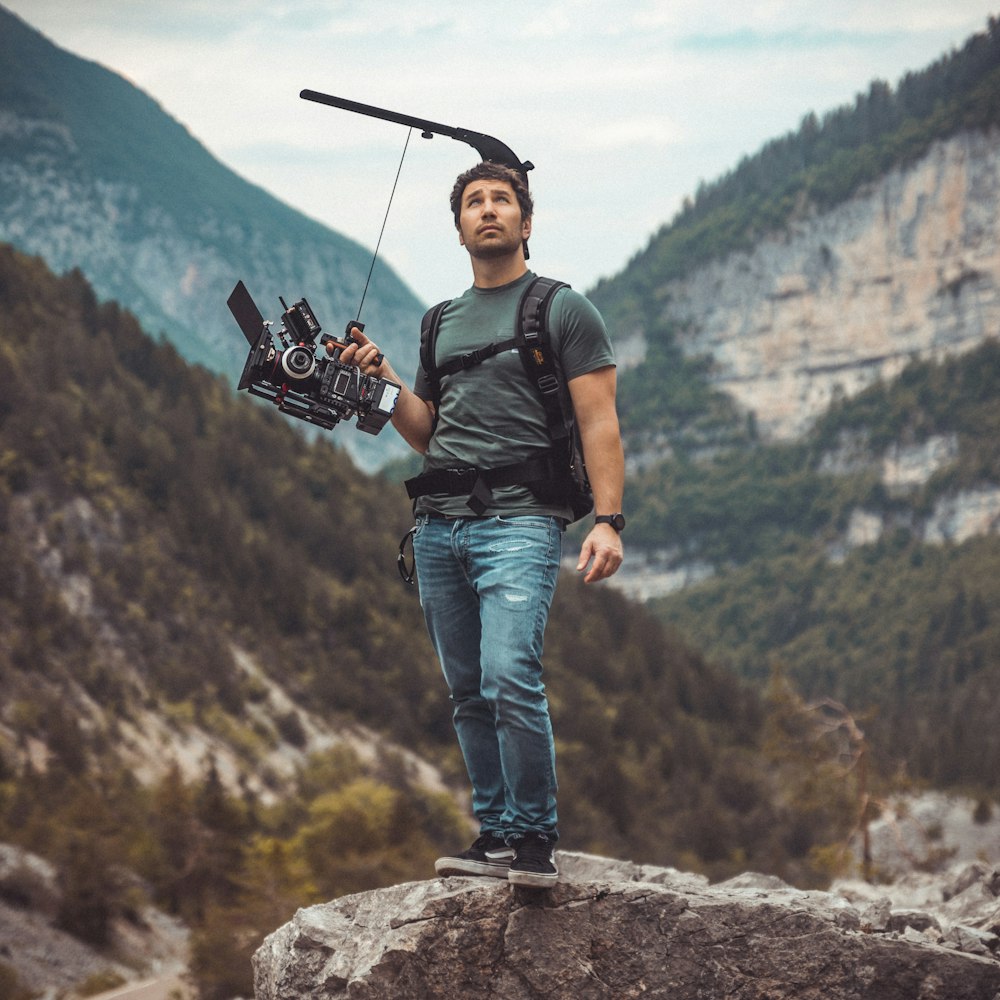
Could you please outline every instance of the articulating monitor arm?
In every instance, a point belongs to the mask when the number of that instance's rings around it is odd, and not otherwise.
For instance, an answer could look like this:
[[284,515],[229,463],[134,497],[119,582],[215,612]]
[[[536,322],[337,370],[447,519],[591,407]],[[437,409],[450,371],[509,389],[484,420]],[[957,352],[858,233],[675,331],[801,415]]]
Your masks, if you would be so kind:
[[310,90],[301,90],[301,98],[356,113],[420,129],[424,138],[430,138],[435,134],[443,135],[465,143],[475,148],[483,159],[508,166],[519,171],[527,184],[527,172],[534,168],[530,161],[521,161],[506,144],[491,136],[460,127],[453,127]]

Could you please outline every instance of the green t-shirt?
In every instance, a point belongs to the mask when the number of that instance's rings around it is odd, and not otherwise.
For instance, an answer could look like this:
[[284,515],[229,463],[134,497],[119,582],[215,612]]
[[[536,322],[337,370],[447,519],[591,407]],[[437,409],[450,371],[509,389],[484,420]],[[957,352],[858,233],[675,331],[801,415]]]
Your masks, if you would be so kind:
[[[471,466],[486,470],[519,462],[552,445],[536,383],[527,376],[517,347],[442,379],[438,421],[424,457],[424,471]],[[436,363],[439,367],[451,359],[514,336],[519,298],[534,275],[530,272],[508,285],[487,289],[472,287],[445,307],[436,344]],[[599,312],[584,296],[567,287],[556,292],[549,315],[548,329],[565,404],[569,401],[567,381],[616,362],[608,333]],[[493,489],[493,503],[482,516],[542,513],[572,519],[568,509],[541,503],[526,487],[514,486]],[[425,495],[416,500],[415,512],[465,517],[473,516],[464,496]],[[413,391],[425,401],[433,398],[423,366],[418,367]]]

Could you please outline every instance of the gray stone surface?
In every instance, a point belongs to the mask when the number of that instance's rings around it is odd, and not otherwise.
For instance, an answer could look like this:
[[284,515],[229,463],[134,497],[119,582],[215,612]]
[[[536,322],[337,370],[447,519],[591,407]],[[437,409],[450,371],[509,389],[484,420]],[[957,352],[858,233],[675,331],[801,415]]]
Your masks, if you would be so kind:
[[[748,874],[714,886],[697,876],[589,856],[561,854],[561,883],[549,892],[524,892],[497,880],[455,878],[404,884],[306,908],[267,938],[254,957],[256,1000],[387,1000],[391,998],[512,1000],[664,998],[687,1000],[1000,1000],[1000,964],[990,943],[995,927],[952,925],[931,914],[900,913],[893,927],[891,900],[873,907],[884,919],[884,931],[865,923],[855,905],[838,894],[798,891],[771,877]],[[951,941],[935,943],[942,922]],[[988,921],[988,900],[981,915]]]

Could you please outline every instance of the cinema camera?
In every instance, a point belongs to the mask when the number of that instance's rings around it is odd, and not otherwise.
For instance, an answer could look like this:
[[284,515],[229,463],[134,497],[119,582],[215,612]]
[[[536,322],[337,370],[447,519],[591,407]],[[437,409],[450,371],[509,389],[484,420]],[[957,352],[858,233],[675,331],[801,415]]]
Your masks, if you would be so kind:
[[[305,298],[290,307],[280,298],[284,311],[277,337],[282,349],[277,348],[271,333],[271,323],[265,321],[241,280],[226,302],[251,347],[238,387],[275,403],[282,412],[327,429],[332,429],[338,422],[356,415],[358,429],[377,435],[393,413],[400,391],[399,383],[362,374],[360,368],[339,362],[341,351],[353,342],[351,328],[363,329],[363,323],[349,322],[344,341],[325,333],[316,344],[321,328]],[[335,345],[331,356],[327,350],[327,344]]]

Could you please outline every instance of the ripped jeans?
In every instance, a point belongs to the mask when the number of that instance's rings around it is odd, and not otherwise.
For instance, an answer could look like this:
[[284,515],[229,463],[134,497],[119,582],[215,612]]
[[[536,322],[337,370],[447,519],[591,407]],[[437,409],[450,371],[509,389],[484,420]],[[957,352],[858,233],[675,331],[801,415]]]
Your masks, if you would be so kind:
[[429,634],[440,661],[453,704],[453,722],[472,786],[472,807],[482,833],[492,832],[508,840],[533,830],[557,838],[555,751],[541,664],[544,631],[558,575],[563,522],[550,516],[526,516],[447,519],[439,516],[419,515],[413,541],[421,603]]

